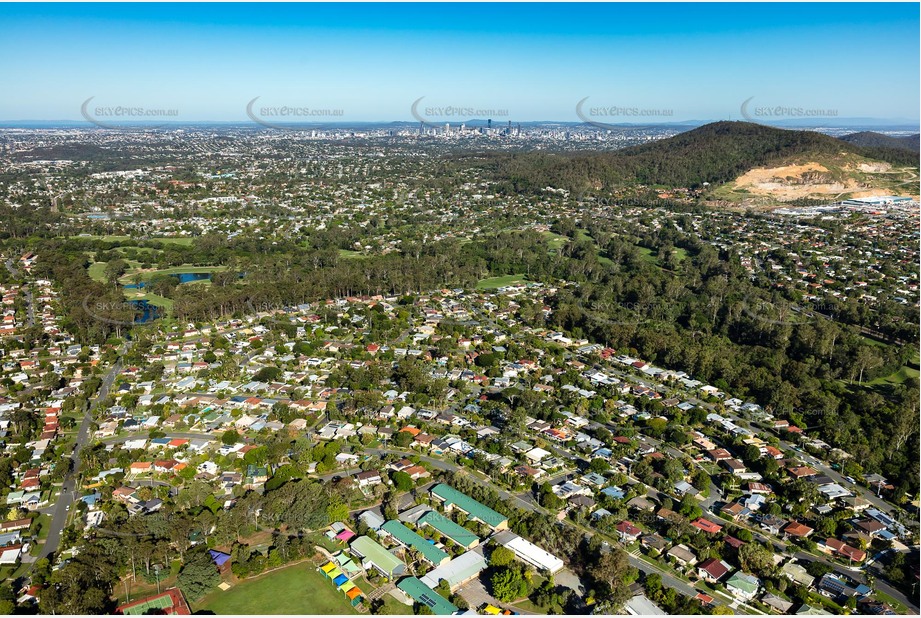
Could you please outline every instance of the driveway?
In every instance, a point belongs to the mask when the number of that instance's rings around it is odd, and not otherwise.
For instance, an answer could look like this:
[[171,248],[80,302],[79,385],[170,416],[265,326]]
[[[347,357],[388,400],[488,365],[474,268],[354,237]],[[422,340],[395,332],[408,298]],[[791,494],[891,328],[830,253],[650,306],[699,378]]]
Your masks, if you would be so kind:
[[554,577],[554,583],[568,588],[574,591],[580,597],[584,595],[585,590],[578,576],[567,568],[557,573]]
[[[502,603],[490,595],[486,590],[484,585],[478,577],[457,590],[457,594],[466,600],[471,610],[477,610],[485,604],[490,604],[494,606],[503,608],[510,607],[510,605]],[[522,615],[534,615],[533,613],[516,608],[513,610]]]

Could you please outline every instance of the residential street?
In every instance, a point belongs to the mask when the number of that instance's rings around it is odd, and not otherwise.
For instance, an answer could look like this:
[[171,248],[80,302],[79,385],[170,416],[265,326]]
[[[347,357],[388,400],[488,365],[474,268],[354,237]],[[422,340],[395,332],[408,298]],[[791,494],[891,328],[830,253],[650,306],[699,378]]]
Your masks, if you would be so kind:
[[69,471],[65,476],[59,496],[55,505],[47,538],[38,557],[46,557],[56,551],[60,542],[60,536],[67,523],[70,506],[76,498],[78,485],[80,479],[81,451],[89,442],[90,436],[90,429],[93,422],[94,412],[98,404],[105,399],[122,367],[121,358],[127,350],[131,343],[125,343],[119,353],[119,358],[106,374],[96,396],[88,406],[81,422],[75,442],[74,451],[69,460]]

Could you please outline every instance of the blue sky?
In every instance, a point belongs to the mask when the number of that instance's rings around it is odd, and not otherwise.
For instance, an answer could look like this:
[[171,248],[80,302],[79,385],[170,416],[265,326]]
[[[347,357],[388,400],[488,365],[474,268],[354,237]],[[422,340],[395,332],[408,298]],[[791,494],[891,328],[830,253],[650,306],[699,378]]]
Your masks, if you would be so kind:
[[0,99],[0,120],[79,120],[81,104],[92,95],[94,105],[178,109],[178,120],[246,120],[245,105],[258,95],[260,105],[342,110],[341,121],[413,120],[409,106],[424,95],[422,108],[450,106],[508,111],[510,120],[578,120],[575,104],[587,96],[586,107],[622,107],[672,111],[671,120],[739,118],[742,101],[754,96],[751,105],[833,110],[841,117],[918,120],[919,105],[919,8],[917,4],[841,4],[644,4],[640,5],[556,4],[321,4],[0,5],[0,82],[6,95]]

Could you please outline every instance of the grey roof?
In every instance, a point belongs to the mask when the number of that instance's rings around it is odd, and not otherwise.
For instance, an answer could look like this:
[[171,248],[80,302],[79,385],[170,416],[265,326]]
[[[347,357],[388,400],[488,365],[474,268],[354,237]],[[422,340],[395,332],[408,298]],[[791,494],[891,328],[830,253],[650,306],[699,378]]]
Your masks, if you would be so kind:
[[359,520],[365,523],[370,529],[377,531],[385,523],[385,519],[379,514],[372,510],[363,512],[359,517]]
[[474,551],[468,551],[463,554],[436,568],[426,574],[421,581],[433,589],[437,587],[441,580],[446,580],[451,588],[475,576],[487,566],[485,559],[482,555]]

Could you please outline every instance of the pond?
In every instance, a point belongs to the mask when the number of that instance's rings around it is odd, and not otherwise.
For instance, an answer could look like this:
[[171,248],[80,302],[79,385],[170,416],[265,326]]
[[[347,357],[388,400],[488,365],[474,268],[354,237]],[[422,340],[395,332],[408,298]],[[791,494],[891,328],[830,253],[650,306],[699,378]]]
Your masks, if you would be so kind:
[[[212,277],[212,273],[178,273],[178,274],[169,275],[178,280],[178,283],[181,284],[205,280],[210,280]],[[126,289],[141,289],[147,286],[148,282],[141,282],[136,284],[126,284],[121,287]]]
[[163,308],[159,306],[151,304],[146,300],[133,300],[129,302],[135,307],[136,311],[134,319],[134,324],[144,324],[152,321],[162,316]]

